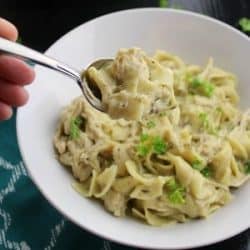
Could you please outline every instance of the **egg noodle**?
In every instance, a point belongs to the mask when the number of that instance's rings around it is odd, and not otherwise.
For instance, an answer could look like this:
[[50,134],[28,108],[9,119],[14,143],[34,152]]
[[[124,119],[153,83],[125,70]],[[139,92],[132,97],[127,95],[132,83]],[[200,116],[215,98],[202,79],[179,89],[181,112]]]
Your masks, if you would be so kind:
[[59,161],[71,169],[76,180],[72,186],[82,195],[99,199],[107,210],[116,216],[132,215],[143,220],[151,225],[158,226],[173,222],[184,222],[193,218],[204,218],[233,199],[230,188],[240,186],[249,179],[250,165],[250,111],[240,112],[236,105],[239,99],[236,89],[236,77],[232,74],[215,67],[211,57],[205,67],[185,64],[179,57],[158,50],[152,58],[139,48],[119,49],[115,60],[98,69],[91,67],[86,74],[100,90],[102,101],[106,106],[108,114],[94,110],[82,97],[76,98],[63,112],[54,139],[54,144]]

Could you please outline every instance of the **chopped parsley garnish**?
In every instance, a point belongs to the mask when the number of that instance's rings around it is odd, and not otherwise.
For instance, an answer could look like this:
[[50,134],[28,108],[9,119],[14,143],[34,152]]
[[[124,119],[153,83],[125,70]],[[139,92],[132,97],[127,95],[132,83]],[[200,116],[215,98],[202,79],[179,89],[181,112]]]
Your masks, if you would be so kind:
[[167,112],[160,112],[159,115],[161,117],[168,115],[167,114]]
[[158,136],[157,136],[153,138],[153,149],[156,154],[163,154],[165,153],[167,149],[167,145],[163,139]]
[[159,6],[163,8],[168,8],[179,9],[183,9],[183,6],[180,4],[174,4],[174,3],[170,5],[168,0],[159,0]]
[[212,172],[211,168],[206,167],[200,171],[202,175],[206,177],[207,178],[211,177],[212,176]]
[[240,27],[243,32],[250,32],[250,19],[248,18],[244,17],[240,19],[238,23]]
[[217,112],[222,113],[223,113],[223,111],[221,107],[217,107],[216,110]]
[[167,149],[167,145],[165,141],[161,138],[158,136],[151,136],[145,133],[140,136],[140,143],[136,146],[137,154],[140,156],[145,156],[151,151],[152,151],[157,154],[163,154],[165,153]]
[[175,204],[181,204],[185,203],[184,195],[183,194],[182,190],[178,189],[176,189],[176,190],[170,193],[168,197],[171,202]]
[[143,156],[143,157],[147,155],[150,151],[151,150],[151,146],[149,145],[139,144],[137,147],[137,152],[139,156]]
[[191,165],[193,169],[200,171],[203,169],[203,166],[201,161],[197,160],[196,160],[191,164],[193,165]]
[[80,132],[80,126],[81,126],[83,122],[83,118],[79,117],[75,117],[77,118],[73,118],[70,123],[70,138],[74,140],[78,138],[79,138]]
[[150,129],[155,127],[156,125],[156,123],[155,122],[151,120],[152,121],[148,121],[146,125],[148,129],[149,128]]
[[211,168],[207,167],[204,167],[204,166],[200,160],[196,160],[191,164],[193,165],[191,165],[193,169],[198,170],[204,177],[208,178],[212,176],[212,172]]
[[171,203],[177,204],[181,204],[185,203],[185,188],[180,185],[174,178],[171,178],[166,184],[168,191],[168,199],[169,199]]
[[140,138],[140,142],[144,142],[149,139],[150,136],[148,134],[144,133],[145,134],[141,134]]
[[196,77],[190,80],[189,81],[190,85],[190,89],[191,93],[203,95],[209,97],[211,97],[213,94],[215,88],[213,84],[208,81],[200,79],[201,78]]
[[209,129],[209,123],[208,114],[204,112],[200,112],[202,113],[199,113],[199,118],[201,122],[203,128],[204,127],[205,129]]
[[199,113],[199,117],[201,124],[201,125],[209,134],[216,135],[218,134],[218,129],[214,128],[208,118],[208,114],[204,112],[200,112],[202,113]]
[[169,1],[167,0],[159,0],[159,5],[161,8],[165,8],[169,7]]
[[250,174],[250,161],[247,161],[244,166],[245,166],[245,172],[246,174]]
[[146,133],[142,133],[144,134],[141,134],[140,138],[140,142],[137,146],[136,148],[137,152],[138,155],[144,157],[149,153],[152,147],[151,143],[150,142],[151,137]]
[[172,191],[178,188],[179,186],[177,182],[176,182],[174,178],[171,178],[166,184],[169,190]]

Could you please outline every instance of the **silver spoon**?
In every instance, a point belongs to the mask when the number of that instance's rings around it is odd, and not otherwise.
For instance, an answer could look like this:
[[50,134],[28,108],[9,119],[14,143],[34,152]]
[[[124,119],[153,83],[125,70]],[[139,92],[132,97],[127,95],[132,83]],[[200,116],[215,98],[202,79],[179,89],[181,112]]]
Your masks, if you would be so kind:
[[[96,98],[88,86],[92,86],[94,90],[97,86],[92,82],[90,78],[86,77],[85,71],[79,71],[65,64],[34,50],[20,44],[1,38],[0,39],[0,51],[18,58],[28,60],[36,64],[38,64],[54,70],[62,73],[68,76],[77,82],[83,93],[87,101],[96,109],[103,112],[106,110],[100,99]],[[93,66],[98,69],[107,63],[111,62],[113,59],[101,59],[91,64],[89,67]]]

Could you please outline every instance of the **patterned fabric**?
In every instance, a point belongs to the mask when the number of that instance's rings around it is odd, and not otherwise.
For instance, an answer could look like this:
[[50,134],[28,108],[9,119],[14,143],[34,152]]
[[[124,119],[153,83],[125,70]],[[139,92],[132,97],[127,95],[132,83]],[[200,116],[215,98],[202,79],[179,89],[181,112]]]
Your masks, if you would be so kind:
[[4,122],[0,122],[0,250],[4,249],[27,250],[53,250],[51,249],[66,250],[80,249],[89,250],[128,250],[133,248],[121,246],[102,239],[81,229],[77,226],[73,224],[55,210],[40,193],[31,180],[28,175],[23,162],[17,145],[15,115],[10,121]]

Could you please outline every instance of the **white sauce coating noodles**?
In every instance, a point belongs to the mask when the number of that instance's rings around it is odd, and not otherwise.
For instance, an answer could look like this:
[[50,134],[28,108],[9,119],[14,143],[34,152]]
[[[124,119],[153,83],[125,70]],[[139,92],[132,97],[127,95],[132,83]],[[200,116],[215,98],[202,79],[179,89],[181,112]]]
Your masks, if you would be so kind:
[[206,217],[210,214],[230,201],[232,197],[230,187],[239,187],[249,179],[250,157],[250,111],[241,112],[237,107],[238,98],[235,76],[214,66],[213,60],[209,59],[208,64],[203,68],[199,66],[186,64],[178,57],[159,50],[152,58],[138,48],[130,49],[121,49],[113,62],[100,69],[90,68],[87,73],[100,89],[103,103],[107,106],[109,115],[92,109],[83,97],[76,98],[63,112],[54,139],[54,145],[60,162],[71,169],[74,176],[77,180],[73,185],[78,192],[85,196],[100,199],[107,210],[116,216],[132,215],[154,226],[175,222],[184,222],[190,219]]

